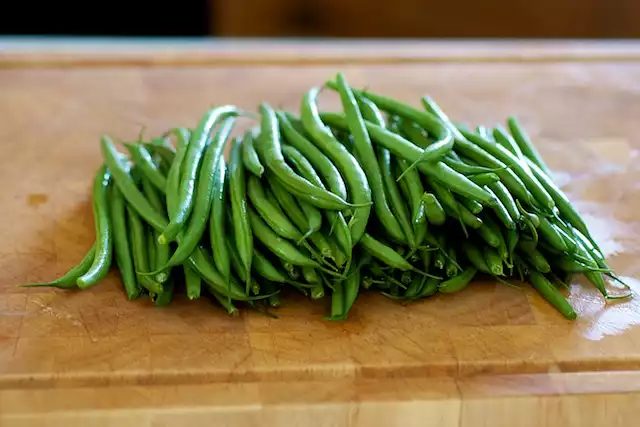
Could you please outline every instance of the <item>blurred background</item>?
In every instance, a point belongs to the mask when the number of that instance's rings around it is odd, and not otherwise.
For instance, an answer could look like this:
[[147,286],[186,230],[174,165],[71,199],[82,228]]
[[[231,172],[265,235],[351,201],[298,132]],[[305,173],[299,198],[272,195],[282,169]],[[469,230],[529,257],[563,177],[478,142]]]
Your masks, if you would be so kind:
[[0,35],[116,36],[254,37],[441,38],[635,38],[640,36],[640,0],[447,0],[443,1],[415,0],[185,0],[168,3],[164,6],[157,1],[143,0],[134,1],[112,0],[106,2],[44,1],[36,0],[31,2],[3,2],[1,15]]

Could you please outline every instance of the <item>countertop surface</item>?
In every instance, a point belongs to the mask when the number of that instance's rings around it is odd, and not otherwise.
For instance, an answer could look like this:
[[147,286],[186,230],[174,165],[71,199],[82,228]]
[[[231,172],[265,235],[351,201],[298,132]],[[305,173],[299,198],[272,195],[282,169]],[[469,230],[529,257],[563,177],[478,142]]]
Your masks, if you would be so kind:
[[[490,282],[475,282],[465,291],[403,306],[378,295],[366,294],[359,298],[348,321],[339,323],[322,320],[328,302],[311,303],[292,296],[278,311],[278,320],[245,309],[234,319],[206,298],[193,302],[179,296],[169,307],[154,308],[148,300],[126,301],[115,272],[99,285],[81,292],[16,287],[20,283],[52,280],[77,262],[92,243],[94,234],[90,194],[93,174],[100,163],[99,137],[106,132],[119,141],[135,139],[142,124],[150,136],[177,125],[192,126],[212,104],[232,103],[253,111],[261,100],[296,111],[303,92],[343,71],[353,86],[363,86],[417,105],[422,94],[432,95],[455,120],[476,124],[496,124],[512,114],[519,117],[553,171],[555,179],[582,213],[617,273],[637,292],[640,248],[639,185],[640,43],[478,43],[372,42],[345,44],[289,42],[157,43],[96,41],[87,43],[0,40],[0,139],[4,153],[0,160],[0,204],[4,210],[0,234],[0,425],[95,425],[204,425],[214,419],[222,425],[376,425],[503,426],[537,426],[562,424],[568,426],[630,425],[640,398],[640,297],[608,304],[581,279],[572,284],[569,297],[580,317],[574,323],[564,319],[527,286],[517,289]],[[337,109],[338,97],[328,93],[321,97],[322,108]]]

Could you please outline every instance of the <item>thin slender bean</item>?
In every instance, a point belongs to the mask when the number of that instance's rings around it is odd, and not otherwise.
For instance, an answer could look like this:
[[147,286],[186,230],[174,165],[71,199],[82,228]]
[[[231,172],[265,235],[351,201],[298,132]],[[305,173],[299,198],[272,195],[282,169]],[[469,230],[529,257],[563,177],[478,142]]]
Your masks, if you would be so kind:
[[143,144],[135,143],[125,143],[124,145],[136,165],[155,187],[164,193],[166,190],[166,186],[167,180],[153,160],[151,155]]
[[347,151],[345,147],[336,140],[319,116],[317,101],[319,87],[313,87],[303,97],[301,108],[301,117],[303,125],[313,140],[319,147],[331,160],[345,178],[353,204],[359,206],[353,209],[353,214],[349,222],[352,245],[356,245],[364,233],[368,223],[372,202],[371,189],[364,171],[356,159]]
[[88,270],[83,274],[77,278],[76,282],[79,288],[84,289],[96,284],[106,276],[111,266],[113,251],[113,228],[109,210],[108,194],[112,180],[112,176],[107,166],[102,164],[95,175],[93,189],[93,199],[94,219],[96,238],[96,246],[94,259]]
[[[214,264],[225,280],[229,280],[230,270],[230,255],[225,242],[226,238],[225,227],[225,208],[227,201],[227,170],[224,158],[220,158],[215,172],[212,197],[212,204],[210,212],[209,225],[210,245],[211,243]],[[246,283],[246,276],[244,281]]]
[[367,233],[366,232],[360,242],[364,250],[370,253],[374,257],[388,265],[399,270],[405,271],[414,269],[412,265],[399,254],[390,247],[377,240]]
[[247,131],[244,135],[242,146],[242,158],[244,166],[247,170],[259,178],[261,177],[264,172],[264,168],[260,161],[257,153],[254,146],[253,136],[251,131]]
[[435,225],[443,225],[446,220],[446,214],[436,196],[431,193],[425,192],[421,197],[425,210],[425,214],[429,223]]
[[541,169],[546,175],[551,176],[550,170],[533,144],[525,130],[520,124],[516,117],[511,116],[507,120],[508,127],[514,139],[524,156],[529,159]]
[[438,291],[441,293],[453,293],[458,292],[462,290],[467,287],[479,270],[474,267],[467,267],[462,273],[443,282],[438,285]]
[[[131,205],[127,205],[128,222],[130,227],[130,238],[134,265],[136,273],[147,273],[149,270],[148,245],[147,234],[151,230],[145,230],[145,227],[137,213]],[[137,274],[138,283],[152,294],[159,294],[163,292],[163,286],[152,278],[150,276]]]
[[[162,232],[159,240],[161,244],[166,244],[174,239],[186,224],[194,206],[194,202],[197,176],[205,149],[211,133],[218,121],[228,116],[235,116],[239,113],[235,106],[225,105],[208,110],[201,118],[195,130],[191,133],[185,157],[181,166],[181,178],[175,212],[166,228]],[[214,146],[213,151],[214,164],[218,164],[218,159],[222,156],[225,140],[221,138],[215,138],[212,142]]]
[[[250,278],[250,274],[253,254],[253,239],[252,226],[249,216],[249,207],[246,195],[247,190],[246,183],[245,172],[241,162],[241,146],[239,138],[234,138],[232,142],[229,163],[229,180],[228,180],[231,203],[231,214],[233,221],[233,228],[236,241],[235,243],[238,253],[247,273],[247,278]],[[250,281],[246,281],[246,293],[249,293]]]
[[[424,193],[424,188],[417,170],[409,170],[410,164],[405,159],[396,158],[397,167],[397,177],[405,173],[405,178],[399,181],[401,190],[403,190],[404,196],[408,202],[411,210],[411,223],[413,227],[415,236],[415,242],[416,246],[421,245],[425,238],[427,233],[427,219],[424,205],[422,202],[422,196]],[[388,228],[385,225],[385,230]]]
[[286,163],[281,150],[281,140],[277,116],[272,108],[266,103],[260,103],[261,123],[261,136],[256,147],[259,157],[266,167],[269,170],[277,177],[281,184],[298,197],[304,199],[318,207],[325,209],[341,210],[353,206],[335,194],[328,191],[313,184],[296,174]]
[[390,151],[382,147],[377,147],[377,153],[379,165],[381,172],[385,191],[388,195],[390,204],[394,214],[403,230],[407,242],[410,248],[416,248],[416,240],[409,214],[405,201],[402,196],[395,180],[395,175],[392,170],[391,157]]
[[86,253],[80,262],[71,268],[63,275],[52,281],[44,283],[30,283],[18,285],[21,287],[55,287],[63,289],[68,289],[77,287],[77,279],[81,276],[86,273],[94,261],[96,248],[96,243],[94,242],[91,247]]
[[[491,196],[465,176],[455,171],[441,161],[440,162],[428,163],[420,162],[417,167],[422,173],[440,182],[445,183],[453,191],[465,197],[476,200],[485,205],[491,206],[494,202]],[[387,149],[397,156],[403,158],[412,163],[420,160],[423,152],[418,146],[399,135],[367,121],[366,120],[365,124],[369,133],[370,137],[380,145]],[[324,121],[342,129],[347,126],[344,115],[333,113],[325,113],[323,116]]]

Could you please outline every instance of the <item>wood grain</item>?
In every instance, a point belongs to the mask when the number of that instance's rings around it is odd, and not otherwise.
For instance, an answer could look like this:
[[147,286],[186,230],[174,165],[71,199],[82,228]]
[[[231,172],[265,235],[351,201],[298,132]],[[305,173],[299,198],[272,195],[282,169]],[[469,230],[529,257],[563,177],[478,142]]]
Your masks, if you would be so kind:
[[[583,213],[615,269],[637,289],[640,225],[637,213],[640,171],[636,160],[640,146],[636,123],[640,113],[640,61],[505,63],[456,61],[414,64],[338,64],[309,66],[274,64],[232,66],[0,68],[0,139],[4,151],[0,164],[0,204],[4,209],[0,235],[0,418],[3,426],[45,425],[209,425],[212,418],[222,425],[429,425],[498,426],[510,424],[521,426],[565,425],[570,426],[629,425],[640,388],[640,332],[639,297],[627,302],[605,304],[596,292],[579,280],[572,285],[570,298],[581,318],[568,323],[526,286],[515,289],[488,282],[474,283],[468,291],[403,306],[377,295],[363,294],[347,323],[332,323],[321,320],[328,303],[311,303],[290,295],[275,320],[244,309],[240,318],[231,318],[207,299],[191,302],[181,297],[168,307],[155,309],[148,301],[127,302],[115,272],[99,286],[80,292],[16,287],[19,283],[51,280],[77,262],[94,239],[90,194],[92,174],[100,163],[99,138],[105,131],[117,139],[134,139],[143,123],[151,135],[176,125],[191,126],[210,104],[233,102],[252,111],[261,100],[296,111],[303,91],[343,71],[353,85],[363,85],[416,104],[421,94],[429,93],[458,121],[493,124],[514,113],[527,126],[562,186]],[[323,108],[337,108],[338,98],[327,93],[322,96]]]

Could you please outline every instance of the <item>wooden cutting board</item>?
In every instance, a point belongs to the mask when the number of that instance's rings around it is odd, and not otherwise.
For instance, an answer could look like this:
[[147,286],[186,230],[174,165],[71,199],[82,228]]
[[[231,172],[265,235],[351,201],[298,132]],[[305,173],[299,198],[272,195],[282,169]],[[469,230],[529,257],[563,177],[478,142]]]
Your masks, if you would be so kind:
[[[491,282],[476,282],[466,291],[404,306],[368,293],[358,300],[348,321],[336,324],[322,320],[329,301],[310,303],[291,296],[273,319],[246,310],[233,319],[206,298],[192,302],[180,297],[167,307],[155,308],[146,300],[127,302],[115,273],[101,284],[82,292],[18,288],[19,283],[51,280],[76,263],[91,244],[94,235],[90,195],[91,179],[101,161],[98,141],[103,132],[122,140],[133,140],[143,124],[148,135],[157,135],[172,125],[192,126],[211,104],[232,103],[253,111],[260,101],[296,110],[303,92],[343,71],[351,82],[417,104],[421,94],[431,94],[458,122],[496,124],[512,113],[521,119],[553,170],[555,178],[581,210],[616,271],[638,291],[640,240],[639,187],[640,45],[539,44],[511,45],[364,43],[337,47],[305,43],[146,45],[3,44],[0,50],[0,171],[2,218],[0,229],[0,424],[61,426],[336,425],[363,426],[412,425],[465,426],[631,426],[640,397],[640,298],[606,305],[596,292],[579,279],[572,285],[569,298],[579,314],[577,322],[566,321],[529,288],[515,289]],[[322,108],[337,108],[337,96],[328,93],[321,98]]]

